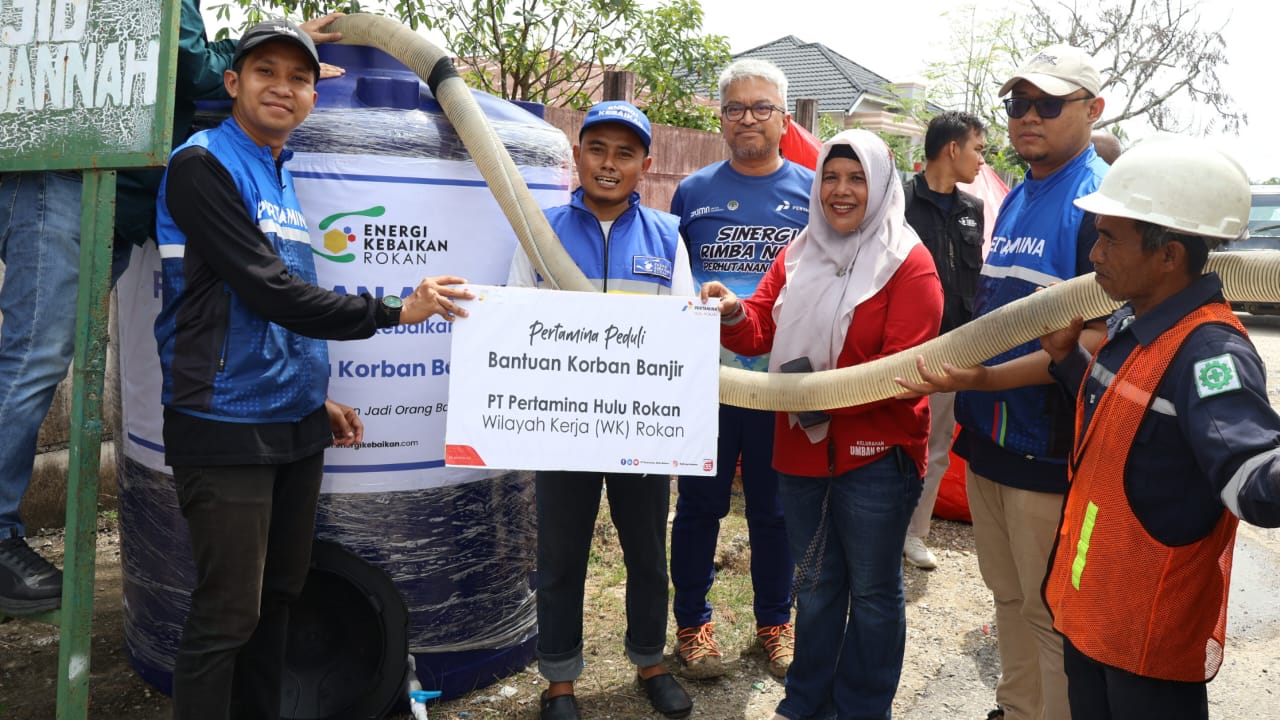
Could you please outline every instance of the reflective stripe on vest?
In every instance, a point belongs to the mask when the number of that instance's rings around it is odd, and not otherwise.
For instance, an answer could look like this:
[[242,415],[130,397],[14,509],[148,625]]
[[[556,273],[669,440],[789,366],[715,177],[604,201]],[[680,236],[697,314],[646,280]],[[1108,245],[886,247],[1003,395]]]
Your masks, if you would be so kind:
[[1087,429],[1082,428],[1085,386],[1077,393],[1076,440],[1069,468],[1071,483],[1044,592],[1056,628],[1090,659],[1142,676],[1186,682],[1202,682],[1213,677],[1220,667],[1225,633],[1227,592],[1237,518],[1224,510],[1212,532],[1195,543],[1177,547],[1164,546],[1146,532],[1128,504],[1125,487],[1125,468],[1138,431],[1147,412],[1171,412],[1154,396],[1167,368],[1189,334],[1204,323],[1223,323],[1245,332],[1225,303],[1212,303],[1189,314],[1149,345],[1137,347],[1111,378],[1096,374],[1094,379],[1109,380]]

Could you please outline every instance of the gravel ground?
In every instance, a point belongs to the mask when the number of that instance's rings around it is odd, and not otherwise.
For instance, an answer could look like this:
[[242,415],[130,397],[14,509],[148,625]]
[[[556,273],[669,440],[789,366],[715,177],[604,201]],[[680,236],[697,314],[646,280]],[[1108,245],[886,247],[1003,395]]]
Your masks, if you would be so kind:
[[[982,719],[994,705],[994,686],[999,672],[989,595],[979,579],[970,526],[937,520],[930,541],[941,562],[935,571],[905,570],[908,621],[906,658],[893,716],[908,720]],[[1280,605],[1275,599],[1280,532],[1241,527],[1227,660],[1209,691],[1213,718],[1280,720],[1273,677],[1280,669]],[[721,573],[715,591],[718,631],[729,672],[719,680],[686,683],[696,703],[693,717],[711,720],[767,720],[782,695],[782,684],[768,675],[763,657],[751,651],[753,623],[746,571],[749,559],[740,515],[722,533]],[[129,667],[123,641],[118,535],[109,523],[100,531],[96,586],[90,717],[96,720],[166,720],[171,712],[169,699],[143,683]],[[620,647],[622,593],[614,571],[616,539],[604,525],[596,537],[601,559],[590,577],[585,643],[588,665],[578,689],[585,717],[603,719],[657,718],[636,686]],[[0,623],[0,719],[45,720],[54,718],[58,639],[57,628],[24,621]],[[457,700],[430,708],[434,719],[537,718],[537,695],[545,685],[532,667]],[[62,537],[51,534],[33,542],[41,552],[60,562]]]

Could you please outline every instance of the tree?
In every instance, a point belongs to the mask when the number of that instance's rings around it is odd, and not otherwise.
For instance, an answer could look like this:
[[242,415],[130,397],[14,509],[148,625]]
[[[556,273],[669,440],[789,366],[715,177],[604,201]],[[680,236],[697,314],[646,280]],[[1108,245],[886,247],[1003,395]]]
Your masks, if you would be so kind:
[[713,85],[716,70],[729,61],[729,45],[723,36],[700,34],[703,12],[697,0],[671,0],[653,9],[642,8],[636,0],[441,0],[422,4],[419,16],[425,25],[442,33],[477,87],[506,98],[581,108],[587,107],[605,69],[631,70],[636,76],[635,98],[653,121],[716,130],[719,116],[714,109],[700,107],[695,101],[697,88]]
[[[1063,42],[1088,50],[1099,62],[1103,78],[1102,91],[1113,99],[1124,98],[1108,106],[1097,128],[1136,118],[1142,118],[1157,130],[1175,132],[1210,132],[1220,121],[1228,132],[1236,132],[1247,119],[1224,88],[1217,70],[1227,63],[1222,27],[1207,27],[1201,15],[1199,0],[1110,0],[1083,10],[1075,3],[1028,0],[1032,13],[1026,17],[1027,36],[1037,40],[1036,46]],[[1199,128],[1176,105],[1180,99],[1208,110],[1211,115]]]
[[703,12],[698,0],[672,0],[651,11],[640,14],[638,40],[624,66],[637,76],[637,93],[650,120],[659,123],[719,132],[719,109],[698,104],[696,98],[699,89],[716,86],[718,70],[728,64],[731,56],[727,39],[719,35],[698,35],[703,19]]
[[832,137],[845,129],[843,125],[835,120],[828,114],[820,114],[818,117],[818,123],[815,135],[820,141],[824,143]]
[[924,162],[923,144],[913,142],[911,138],[878,130],[876,134],[887,144],[895,163],[896,169],[903,173],[911,173],[915,171],[915,164]]
[[[470,85],[508,99],[582,107],[599,79],[594,70],[613,69],[609,61],[625,52],[626,44],[622,34],[640,10],[631,0],[446,0],[438,3],[413,3],[415,12],[410,17],[443,34],[447,48],[456,54]],[[402,6],[412,1],[401,0]]]
[[[718,111],[697,105],[696,89],[714,85],[716,70],[729,62],[729,45],[724,36],[700,34],[704,14],[698,0],[670,0],[652,9],[643,8],[637,0],[380,0],[364,10],[387,11],[413,28],[436,30],[444,39],[445,49],[456,55],[458,67],[471,86],[504,98],[585,109],[606,70],[630,70],[636,75],[635,99],[654,122],[718,130]],[[317,0],[278,0],[277,8],[312,18],[330,9]],[[253,0],[231,0],[246,11],[250,23],[262,16],[262,7]],[[217,8],[219,18],[229,18],[230,2]],[[351,10],[361,9],[352,0]]]
[[952,32],[949,42],[950,59],[931,62],[924,73],[929,82],[928,99],[938,106],[968,112],[980,118],[988,126],[985,160],[993,170],[1008,180],[1020,180],[1025,172],[1025,165],[1010,146],[1007,135],[1007,119],[998,96],[999,87],[1015,70],[1021,58],[1018,49],[1024,42],[1019,36],[1020,29],[1018,17],[1012,14],[979,20],[977,8],[969,4],[947,12]]
[[[887,145],[893,158],[897,170],[904,173],[912,172],[914,163],[923,161],[923,151],[921,145],[913,143],[910,138],[882,131],[875,132]],[[815,135],[820,141],[825,142],[840,132],[849,129],[842,125],[829,114],[823,114],[818,116],[818,126]],[[862,128],[861,123],[853,127]]]
[[[1024,0],[1024,5],[1007,7],[1002,15],[980,21],[972,5],[947,13],[954,18],[950,58],[930,64],[926,76],[931,80],[930,99],[939,105],[967,110],[980,116],[990,125],[987,160],[995,170],[1020,174],[1021,162],[1007,145],[1006,118],[995,95],[1000,86],[1032,52],[1048,44],[1069,43],[1092,53],[1101,67],[1102,88],[1110,101],[1096,127],[1113,130],[1125,121],[1142,121],[1157,130],[1207,133],[1221,126],[1234,133],[1247,119],[1223,87],[1217,71],[1228,62],[1221,27],[1206,27],[1198,0],[1102,0],[1086,3],[1069,0]],[[1188,111],[1189,107],[1200,108],[1198,115]]]

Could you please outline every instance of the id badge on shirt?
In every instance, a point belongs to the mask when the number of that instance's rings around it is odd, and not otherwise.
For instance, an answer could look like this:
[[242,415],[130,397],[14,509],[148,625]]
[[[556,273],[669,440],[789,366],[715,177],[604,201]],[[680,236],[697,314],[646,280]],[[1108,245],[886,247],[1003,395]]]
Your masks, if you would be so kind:
[[673,273],[673,263],[665,258],[652,256],[636,255],[633,259],[632,274],[654,276],[670,281]]

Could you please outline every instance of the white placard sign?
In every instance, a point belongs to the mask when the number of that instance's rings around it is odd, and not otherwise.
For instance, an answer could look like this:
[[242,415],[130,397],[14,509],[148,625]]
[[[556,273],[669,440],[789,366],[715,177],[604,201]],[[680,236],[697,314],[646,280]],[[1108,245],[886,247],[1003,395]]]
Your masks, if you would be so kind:
[[445,456],[449,466],[694,475],[715,475],[718,426],[719,313],[715,307],[699,304],[696,298],[583,293],[476,286],[477,299],[466,304],[471,316],[454,324]]

